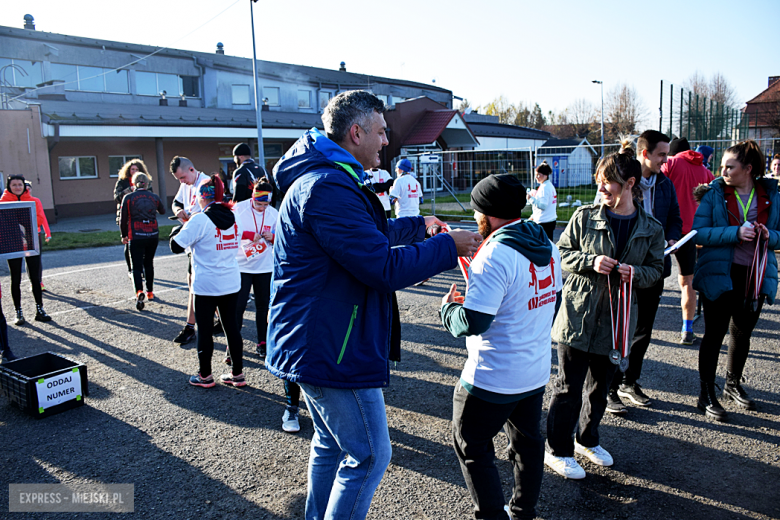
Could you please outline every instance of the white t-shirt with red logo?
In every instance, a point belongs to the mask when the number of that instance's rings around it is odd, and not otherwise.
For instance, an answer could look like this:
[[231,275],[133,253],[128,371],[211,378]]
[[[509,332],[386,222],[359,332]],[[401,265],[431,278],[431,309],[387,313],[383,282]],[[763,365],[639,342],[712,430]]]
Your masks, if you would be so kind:
[[[197,201],[198,187],[202,181],[209,179],[209,176],[202,172],[199,172],[195,182],[191,185],[181,183],[177,192],[174,198],[174,202],[178,202],[184,206],[184,210],[189,216],[202,211]],[[174,215],[176,211],[176,207],[173,207]]]
[[[384,183],[392,179],[392,178],[387,170],[378,169],[376,170],[369,170],[366,172],[367,176],[367,184]],[[380,200],[385,211],[389,211],[391,209],[389,196],[387,192],[376,192],[376,194]]]
[[207,215],[201,212],[196,214],[184,224],[183,228],[173,239],[183,248],[190,248],[192,255],[192,290],[194,294],[204,296],[218,296],[236,293],[240,290],[241,284],[236,254],[239,247],[239,232],[237,223],[227,230],[219,230]]
[[[240,272],[256,274],[273,272],[273,245],[262,238],[257,242],[253,243],[250,239],[242,239],[236,256]],[[239,229],[239,236],[243,237],[245,233],[260,234],[267,232],[275,232],[276,225],[278,218],[278,211],[269,205],[263,212],[258,212],[253,208],[251,198],[234,205],[234,211]]]
[[532,198],[529,200],[533,206],[533,210],[531,220],[539,224],[557,221],[557,193],[551,181],[548,179],[540,185],[538,189],[532,193]]
[[420,200],[422,196],[422,188],[417,180],[409,174],[405,174],[395,180],[394,184],[390,189],[389,194],[397,199],[395,203],[395,209],[396,217],[418,216],[420,214],[419,209]]
[[507,245],[493,241],[485,245],[473,260],[469,269],[469,280],[464,303],[464,308],[496,316],[490,327],[483,335],[466,337],[468,357],[461,375],[462,379],[478,388],[501,394],[516,394],[533,390],[543,386],[549,381],[551,365],[551,330],[557,294],[562,288],[561,256],[556,246],[552,244],[552,257],[549,265],[542,267],[536,266],[517,251]]

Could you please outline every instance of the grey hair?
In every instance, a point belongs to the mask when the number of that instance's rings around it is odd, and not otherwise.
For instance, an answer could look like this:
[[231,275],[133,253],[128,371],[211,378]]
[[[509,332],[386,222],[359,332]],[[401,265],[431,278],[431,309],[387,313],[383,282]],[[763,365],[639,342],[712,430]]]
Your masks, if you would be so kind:
[[149,176],[142,172],[138,172],[132,176],[132,182],[134,186],[139,187],[148,188],[149,182]]
[[337,143],[343,142],[353,124],[357,124],[365,130],[370,131],[370,120],[374,112],[382,114],[386,111],[385,103],[368,91],[354,90],[340,93],[332,99],[324,110],[322,119],[327,137]]

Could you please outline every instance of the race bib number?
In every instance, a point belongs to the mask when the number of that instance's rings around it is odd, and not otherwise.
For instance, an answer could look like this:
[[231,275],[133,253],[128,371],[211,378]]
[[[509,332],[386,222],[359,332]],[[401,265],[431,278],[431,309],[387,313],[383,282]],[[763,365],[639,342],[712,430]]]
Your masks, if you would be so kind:
[[247,259],[254,259],[260,256],[268,247],[265,241],[261,239],[260,241],[251,243],[245,246],[242,245],[242,248]]

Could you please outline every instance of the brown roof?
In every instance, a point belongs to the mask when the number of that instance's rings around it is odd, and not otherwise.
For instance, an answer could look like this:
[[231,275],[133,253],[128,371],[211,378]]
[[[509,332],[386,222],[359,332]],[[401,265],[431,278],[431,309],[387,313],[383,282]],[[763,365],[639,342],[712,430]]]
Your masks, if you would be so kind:
[[779,98],[780,94],[780,79],[770,84],[767,89],[763,91],[754,98],[747,102],[748,105],[758,103],[777,102]]
[[406,146],[430,144],[436,141],[440,136],[457,112],[457,110],[426,110],[425,114],[420,118],[415,126],[403,141],[402,145]]

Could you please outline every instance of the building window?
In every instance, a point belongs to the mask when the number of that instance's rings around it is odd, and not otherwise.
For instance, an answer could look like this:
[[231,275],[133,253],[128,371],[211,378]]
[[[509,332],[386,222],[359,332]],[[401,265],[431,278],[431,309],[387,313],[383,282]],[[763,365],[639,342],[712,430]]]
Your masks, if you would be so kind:
[[71,91],[104,92],[129,94],[127,70],[116,70],[104,68],[51,63],[52,79],[65,81],[64,89]]
[[311,92],[307,90],[298,90],[298,108],[311,108],[311,101],[310,96]]
[[232,85],[232,105],[251,105],[250,90],[249,85]]
[[270,106],[280,106],[280,98],[279,87],[263,87],[264,103]]
[[198,80],[198,76],[182,76],[171,74],[138,71],[136,74],[136,92],[138,95],[151,96],[159,96],[164,90],[167,97],[177,97],[183,94],[188,97],[199,97]]
[[60,176],[61,180],[71,179],[98,178],[95,156],[71,157],[59,157],[58,160]]
[[109,176],[113,178],[117,178],[119,171],[127,162],[133,159],[142,159],[142,155],[126,155],[122,156],[109,156]]
[[321,91],[319,94],[319,105],[320,109],[325,109],[328,104],[332,96],[333,95],[329,92],[325,92]]
[[41,62],[34,62],[22,60],[5,58],[0,58],[0,69],[7,66],[10,66],[4,70],[4,74],[0,81],[10,83],[11,86],[20,87],[33,87],[43,82],[42,75]]
[[386,95],[377,95],[375,96],[379,99],[386,105],[388,104],[388,96]]

